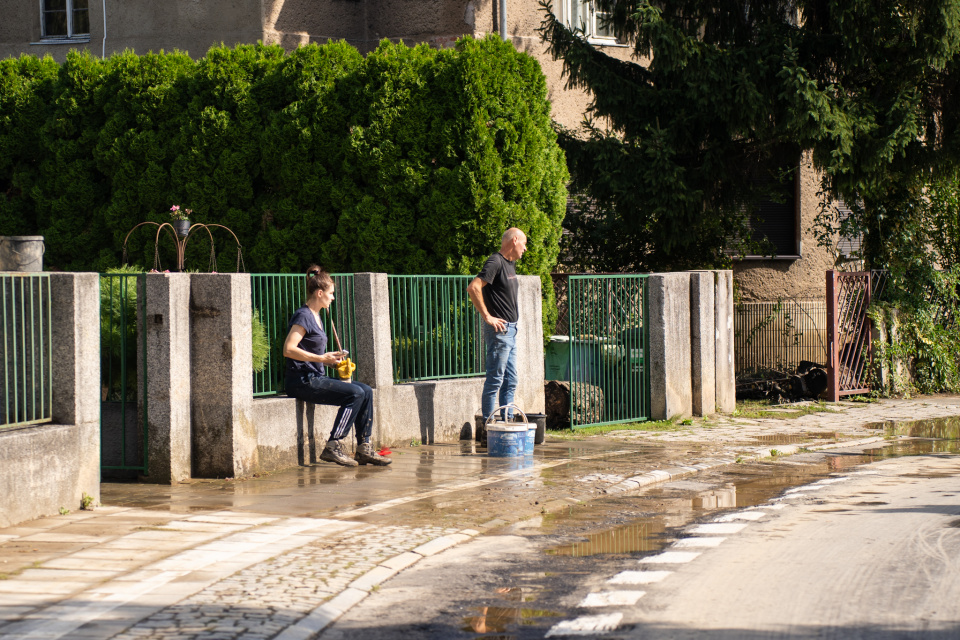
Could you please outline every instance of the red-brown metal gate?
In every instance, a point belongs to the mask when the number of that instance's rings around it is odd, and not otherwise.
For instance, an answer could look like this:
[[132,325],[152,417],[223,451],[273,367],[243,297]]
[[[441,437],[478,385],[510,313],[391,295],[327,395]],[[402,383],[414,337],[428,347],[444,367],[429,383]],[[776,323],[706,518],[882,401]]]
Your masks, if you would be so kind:
[[841,272],[830,270],[826,273],[828,372],[828,400],[835,403],[842,396],[870,392],[868,381],[869,369],[872,353],[870,320],[866,317],[871,298],[871,272]]

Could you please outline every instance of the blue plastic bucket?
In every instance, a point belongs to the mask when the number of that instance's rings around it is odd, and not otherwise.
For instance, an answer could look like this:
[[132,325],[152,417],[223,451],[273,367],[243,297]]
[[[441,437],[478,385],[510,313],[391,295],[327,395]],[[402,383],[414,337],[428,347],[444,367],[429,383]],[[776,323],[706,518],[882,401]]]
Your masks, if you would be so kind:
[[516,457],[525,455],[528,425],[524,423],[505,423],[499,422],[486,425],[488,449],[488,456],[493,457]]
[[525,441],[525,447],[524,454],[527,456],[533,456],[537,430],[537,423],[527,423],[527,431]]

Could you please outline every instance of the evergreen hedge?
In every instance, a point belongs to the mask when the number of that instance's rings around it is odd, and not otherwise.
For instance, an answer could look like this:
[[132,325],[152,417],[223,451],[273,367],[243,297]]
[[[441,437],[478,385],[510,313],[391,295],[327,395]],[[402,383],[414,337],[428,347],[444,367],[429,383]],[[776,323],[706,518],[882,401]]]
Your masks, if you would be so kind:
[[[398,274],[476,274],[508,226],[519,226],[529,235],[528,251],[518,265],[518,272],[542,276],[546,327],[556,314],[549,274],[556,263],[566,200],[567,169],[551,123],[545,79],[536,61],[493,36],[481,40],[464,38],[448,51],[384,42],[365,58],[344,42],[305,46],[287,54],[278,46],[249,45],[213,48],[197,62],[182,54],[120,54],[104,60],[72,52],[64,64],[29,56],[0,61],[0,234],[46,236],[45,264],[54,269],[103,271],[121,264],[123,238],[139,221],[167,222],[173,203],[193,209],[192,221],[227,225],[240,239],[248,272],[301,272],[313,260],[336,272],[380,271]],[[147,226],[131,235],[127,261],[150,267],[154,261],[154,230]],[[234,271],[237,256],[230,235],[215,233],[219,271]],[[187,267],[205,268],[210,241],[194,235],[188,247]],[[161,240],[163,267],[173,266],[172,241]]]

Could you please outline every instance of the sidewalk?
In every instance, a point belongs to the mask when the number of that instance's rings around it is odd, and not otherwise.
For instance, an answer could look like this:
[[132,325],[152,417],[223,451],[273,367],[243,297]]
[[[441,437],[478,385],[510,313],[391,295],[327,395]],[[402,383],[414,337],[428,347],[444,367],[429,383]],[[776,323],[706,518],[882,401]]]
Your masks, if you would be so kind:
[[439,553],[488,530],[611,492],[640,490],[643,486],[748,458],[789,454],[801,448],[814,449],[883,439],[875,423],[960,415],[960,397],[941,396],[863,404],[847,402],[827,406],[832,412],[795,416],[796,406],[770,409],[753,417],[719,417],[658,431],[615,431],[602,436],[550,441],[527,462],[487,458],[470,443],[413,447],[396,450],[392,467],[347,469],[323,464],[241,481],[223,480],[197,481],[171,487],[116,483],[103,485],[103,507],[42,519],[0,531],[0,638],[133,638],[226,640],[311,637],[385,581],[425,557]]

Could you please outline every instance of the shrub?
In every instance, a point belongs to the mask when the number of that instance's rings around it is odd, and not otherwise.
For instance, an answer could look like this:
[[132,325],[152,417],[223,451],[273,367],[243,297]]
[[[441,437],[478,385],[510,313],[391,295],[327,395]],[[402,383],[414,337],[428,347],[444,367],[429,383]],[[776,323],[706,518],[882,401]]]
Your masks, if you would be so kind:
[[[493,36],[480,40],[467,37],[446,51],[384,42],[365,58],[344,42],[304,46],[287,55],[279,46],[214,47],[197,62],[182,54],[122,54],[103,60],[73,51],[63,65],[27,56],[0,61],[0,194],[0,222],[5,230],[46,236],[45,263],[54,268],[101,271],[121,264],[125,234],[142,220],[165,221],[171,202],[189,203],[194,222],[225,224],[236,233],[243,247],[246,267],[255,272],[298,272],[319,258],[331,272],[384,271],[397,274],[476,274],[508,226],[519,226],[529,235],[528,251],[518,265],[518,273],[539,275],[544,286],[544,325],[552,328],[556,313],[549,273],[556,264],[569,175],[552,126],[544,76],[535,60]],[[147,226],[131,235],[128,246],[130,261],[153,264],[155,234]],[[213,232],[219,272],[235,269],[233,238]],[[187,247],[186,265],[206,264],[210,241],[198,235]],[[173,243],[161,240],[159,258],[168,265],[174,262]]]

